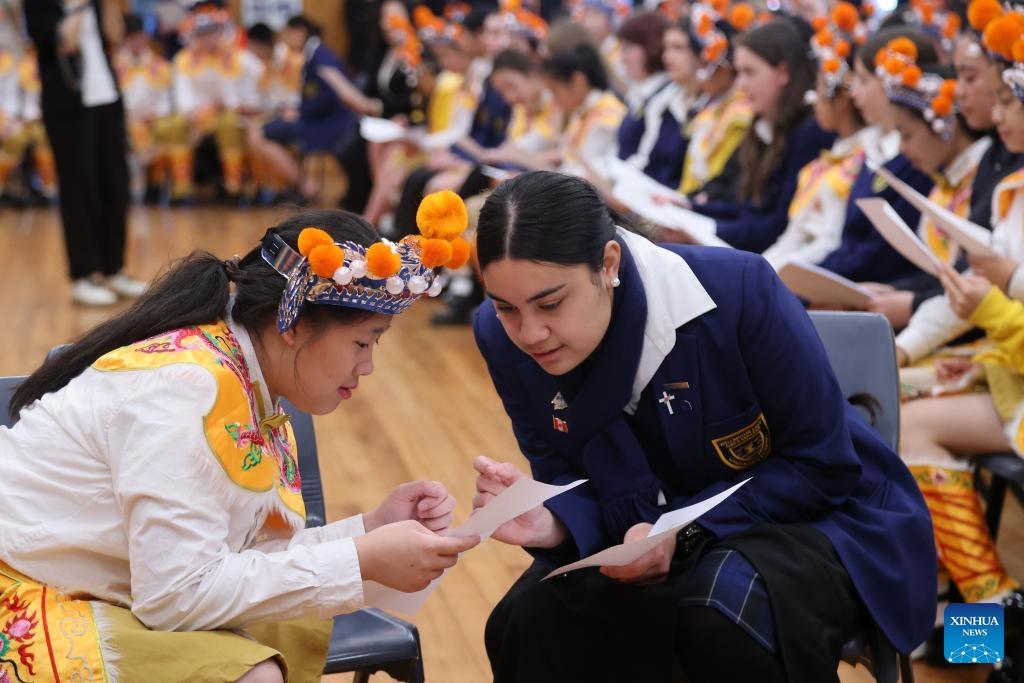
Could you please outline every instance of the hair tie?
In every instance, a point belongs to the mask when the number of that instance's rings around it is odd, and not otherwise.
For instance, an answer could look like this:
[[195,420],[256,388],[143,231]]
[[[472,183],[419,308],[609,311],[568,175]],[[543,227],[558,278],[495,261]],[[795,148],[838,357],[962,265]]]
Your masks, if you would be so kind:
[[236,255],[221,262],[229,282],[235,282],[241,271],[240,264],[241,257]]

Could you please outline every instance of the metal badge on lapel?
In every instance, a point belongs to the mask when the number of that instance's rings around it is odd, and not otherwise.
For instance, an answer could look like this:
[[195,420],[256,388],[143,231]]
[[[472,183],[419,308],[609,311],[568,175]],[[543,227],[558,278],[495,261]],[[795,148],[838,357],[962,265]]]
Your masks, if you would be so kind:
[[557,431],[565,433],[569,433],[569,427],[567,422],[557,417],[553,416],[552,418],[553,424],[553,428]]
[[554,410],[565,410],[568,406],[560,391],[554,397],[551,402]]
[[675,398],[674,394],[670,394],[666,391],[663,391],[662,395],[658,402],[665,405],[668,411],[669,415],[673,415],[674,413],[671,403]]

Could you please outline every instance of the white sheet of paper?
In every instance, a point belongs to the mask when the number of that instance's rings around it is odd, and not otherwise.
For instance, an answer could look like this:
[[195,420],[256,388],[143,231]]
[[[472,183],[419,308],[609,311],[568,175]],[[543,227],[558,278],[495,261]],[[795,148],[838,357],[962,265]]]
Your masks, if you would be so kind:
[[515,174],[511,171],[484,164],[480,166],[480,172],[487,177],[500,182],[512,178]]
[[374,117],[363,117],[360,121],[359,128],[361,137],[368,141],[382,143],[391,142],[402,139],[406,134],[406,129],[399,124],[391,120]]
[[[634,167],[616,158],[610,161],[610,176],[614,181],[612,196],[633,211],[654,224],[684,233],[701,245],[710,246],[731,247],[715,235],[716,225],[715,220],[670,202],[679,196],[675,190],[659,183]],[[664,198],[664,203],[656,203],[654,197]]]
[[797,295],[810,302],[842,306],[864,307],[874,296],[869,290],[846,278],[816,265],[796,260],[789,260],[778,271],[779,278]]
[[[491,536],[498,527],[550,499],[587,481],[583,479],[559,486],[547,484],[524,477],[495,497],[490,503],[473,514],[459,527],[448,532],[450,536],[461,537],[477,535],[483,540]],[[364,582],[364,602],[367,606],[376,607],[409,615],[415,614],[444,577],[443,573],[424,589],[415,593],[405,593],[372,581]]]
[[883,236],[899,253],[926,272],[937,277],[938,273],[939,260],[934,254],[907,225],[887,201],[881,198],[865,198],[856,200],[857,204],[868,217]]
[[883,167],[879,167],[875,172],[887,181],[894,190],[920,211],[928,215],[935,223],[949,234],[951,240],[959,245],[970,254],[982,256],[990,256],[998,253],[991,247],[992,232],[976,224],[933,202]]
[[749,478],[728,489],[699,503],[665,513],[657,521],[646,538],[639,541],[625,543],[610,547],[580,560],[557,568],[544,577],[545,580],[554,576],[587,567],[614,566],[625,566],[664,541],[670,534],[675,533],[681,528],[693,522],[729,497],[750,480]]

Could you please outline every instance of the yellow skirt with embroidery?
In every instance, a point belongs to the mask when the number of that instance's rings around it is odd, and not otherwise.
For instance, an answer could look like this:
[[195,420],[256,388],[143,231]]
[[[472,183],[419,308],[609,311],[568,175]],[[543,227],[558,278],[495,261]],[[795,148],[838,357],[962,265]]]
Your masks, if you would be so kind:
[[0,561],[0,683],[86,681],[98,683],[145,681],[151,683],[179,681],[230,682],[238,679],[259,662],[273,658],[279,663],[288,682],[311,683],[320,681],[331,631],[332,621],[306,620],[254,625],[243,631],[210,631],[170,632],[149,630],[125,608],[100,601],[73,598],[23,576]]

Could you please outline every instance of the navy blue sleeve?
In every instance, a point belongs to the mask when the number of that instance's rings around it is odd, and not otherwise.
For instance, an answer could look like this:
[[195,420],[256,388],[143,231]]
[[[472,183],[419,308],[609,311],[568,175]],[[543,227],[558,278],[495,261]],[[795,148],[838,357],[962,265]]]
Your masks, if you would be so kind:
[[736,481],[718,481],[691,498],[700,500],[723,491],[738,480],[752,476],[750,482],[717,507],[702,517],[700,523],[721,538],[761,523],[803,523],[816,520],[845,502],[858,483],[862,467],[847,424],[848,405],[831,369],[830,362],[811,321],[800,304],[763,259],[753,259],[744,270],[742,308],[738,333],[740,348],[748,374],[769,428],[771,451],[766,459],[737,475]]

